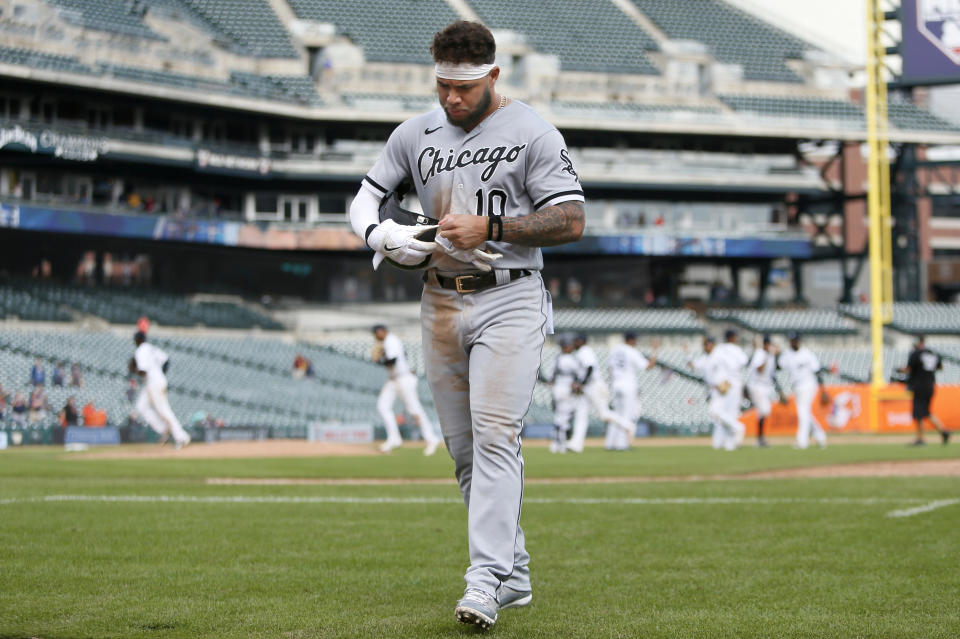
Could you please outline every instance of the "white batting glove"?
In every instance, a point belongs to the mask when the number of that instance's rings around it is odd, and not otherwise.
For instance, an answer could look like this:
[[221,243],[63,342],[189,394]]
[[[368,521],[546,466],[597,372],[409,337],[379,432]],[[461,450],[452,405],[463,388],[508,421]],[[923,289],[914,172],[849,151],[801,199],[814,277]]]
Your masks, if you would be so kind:
[[459,249],[454,246],[450,240],[442,236],[438,236],[435,243],[442,252],[458,260],[471,264],[481,271],[488,272],[492,270],[491,264],[503,256],[499,253],[491,253],[478,248],[470,249]]
[[432,226],[423,225],[411,226],[398,224],[390,218],[375,227],[366,238],[367,245],[394,263],[405,266],[416,266],[427,261],[436,247],[436,243],[419,240],[414,237],[426,231],[437,228],[436,224]]

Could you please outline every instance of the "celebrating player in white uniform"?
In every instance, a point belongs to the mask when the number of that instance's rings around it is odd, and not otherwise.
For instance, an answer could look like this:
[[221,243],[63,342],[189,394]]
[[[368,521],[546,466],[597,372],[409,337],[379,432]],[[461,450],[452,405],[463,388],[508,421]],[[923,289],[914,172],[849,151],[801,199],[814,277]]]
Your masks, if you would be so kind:
[[[479,23],[457,21],[435,35],[432,46],[440,108],[403,122],[391,135],[382,154],[365,178],[349,212],[353,229],[381,258],[406,267],[425,266],[421,313],[426,371],[442,430],[468,512],[469,567],[465,574],[466,592],[455,608],[457,620],[486,628],[495,624],[499,609],[524,605],[532,599],[528,556],[519,522],[523,491],[522,420],[532,400],[545,334],[553,332],[551,303],[540,276],[543,260],[540,247],[579,240],[584,226],[583,193],[561,134],[528,106],[494,91],[500,68],[495,65],[495,42],[489,30]],[[440,221],[435,241],[415,238],[426,229],[379,220],[378,207],[382,199],[406,180],[412,181],[425,216]]]
[[798,424],[796,448],[805,449],[809,446],[809,440],[811,436],[821,448],[826,447],[827,440],[825,432],[812,413],[812,405],[819,389],[822,401],[825,393],[821,388],[821,365],[818,359],[808,348],[800,345],[800,334],[793,332],[789,334],[790,348],[777,357],[777,365],[788,372],[794,390]]
[[719,441],[721,447],[727,450],[737,449],[743,442],[745,427],[739,420],[741,412],[741,402],[743,395],[743,377],[744,369],[747,364],[747,357],[737,343],[738,337],[735,330],[726,330],[724,337],[724,342],[716,346],[710,356],[713,361],[713,366],[709,383],[716,394],[712,394],[709,409],[712,419],[723,428],[723,435]]
[[170,406],[167,394],[168,385],[164,369],[170,358],[165,352],[148,342],[145,332],[139,331],[134,335],[134,341],[137,346],[131,365],[131,372],[136,371],[145,381],[141,392],[135,404],[135,410],[162,438],[164,443],[168,437],[172,437],[178,449],[190,443],[191,438],[185,431]]
[[764,435],[764,428],[765,422],[772,410],[771,398],[776,386],[775,378],[777,347],[773,344],[769,335],[764,335],[762,339],[762,346],[756,344],[748,366],[748,376],[746,386],[747,394],[757,411],[758,421],[757,447],[769,447]]
[[635,422],[631,422],[612,411],[609,406],[610,398],[609,390],[600,371],[599,361],[593,348],[587,345],[587,335],[579,332],[575,338],[575,354],[581,365],[581,376],[574,388],[580,394],[573,422],[573,431],[568,444],[568,450],[582,453],[589,424],[589,413],[591,406],[608,428],[617,428],[632,435],[635,428]]
[[402,342],[396,335],[390,333],[383,324],[372,327],[375,338],[374,361],[386,368],[388,377],[378,397],[377,408],[385,427],[387,435],[386,441],[379,447],[382,452],[389,452],[403,443],[394,412],[393,406],[398,394],[403,402],[406,412],[413,417],[420,428],[423,439],[426,445],[423,454],[427,456],[433,455],[439,444],[439,439],[435,433],[432,424],[422,406],[417,391],[418,379],[407,363]]
[[574,395],[574,385],[581,375],[581,365],[574,352],[575,347],[572,335],[562,335],[557,338],[561,351],[554,360],[552,371],[547,375],[546,380],[551,385],[554,414],[554,437],[550,444],[550,451],[554,453],[562,453],[566,452],[569,433],[574,412],[577,405],[578,397]]
[[[688,367],[705,382],[708,389],[708,415],[712,424],[712,446],[716,449],[722,449],[725,441],[724,428],[714,417],[710,407],[715,395],[719,395],[718,391],[713,387],[712,382],[714,378],[715,361],[711,356],[716,346],[716,340],[710,336],[704,336],[702,344],[702,353],[696,357],[688,359]],[[684,351],[688,348],[684,344]]]
[[[638,376],[640,372],[652,368],[656,362],[655,352],[649,359],[636,349],[637,337],[636,332],[625,332],[623,343],[619,344],[611,350],[608,361],[613,398],[612,403],[613,411],[625,422],[635,426],[641,411],[638,393]],[[615,451],[628,449],[633,432],[608,424],[605,440],[605,449]]]

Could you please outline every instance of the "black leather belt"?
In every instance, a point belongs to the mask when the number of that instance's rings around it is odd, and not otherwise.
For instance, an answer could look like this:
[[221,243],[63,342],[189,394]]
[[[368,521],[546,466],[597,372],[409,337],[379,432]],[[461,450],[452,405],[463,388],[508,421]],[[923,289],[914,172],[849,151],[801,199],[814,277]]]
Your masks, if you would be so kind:
[[[471,293],[486,289],[497,285],[497,279],[495,270],[485,273],[460,275],[452,277],[447,277],[436,274],[436,279],[438,283],[442,288],[454,290],[460,293]],[[530,275],[532,272],[525,269],[509,269],[509,276],[511,281]]]

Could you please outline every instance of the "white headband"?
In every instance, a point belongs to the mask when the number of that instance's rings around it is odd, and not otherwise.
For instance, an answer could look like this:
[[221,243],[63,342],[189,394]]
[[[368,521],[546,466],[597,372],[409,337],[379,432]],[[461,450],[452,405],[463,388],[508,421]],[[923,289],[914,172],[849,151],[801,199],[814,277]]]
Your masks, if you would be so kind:
[[467,63],[452,64],[454,63],[437,62],[435,68],[437,78],[456,80],[476,80],[485,77],[494,68],[495,64],[488,64],[478,65]]

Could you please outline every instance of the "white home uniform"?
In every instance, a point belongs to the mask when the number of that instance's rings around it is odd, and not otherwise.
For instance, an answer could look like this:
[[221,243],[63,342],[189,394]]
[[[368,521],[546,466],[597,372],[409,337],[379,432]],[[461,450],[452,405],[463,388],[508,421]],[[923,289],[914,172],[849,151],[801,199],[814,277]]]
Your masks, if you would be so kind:
[[134,357],[138,370],[145,373],[144,386],[135,404],[135,411],[161,436],[170,434],[178,448],[190,443],[190,438],[171,409],[167,395],[167,380],[162,368],[168,360],[168,354],[145,340],[136,349]]
[[763,348],[757,348],[752,355],[748,367],[748,375],[746,387],[748,395],[757,411],[758,417],[763,418],[770,415],[772,407],[771,399],[775,389],[774,382],[774,376],[776,369],[775,357]]
[[625,433],[630,430],[631,424],[625,419],[611,411],[609,404],[610,400],[610,394],[606,383],[603,379],[596,353],[589,345],[583,344],[574,352],[580,363],[583,377],[591,369],[590,377],[582,387],[582,393],[579,397],[574,415],[572,434],[568,443],[569,450],[576,452],[582,452],[585,444],[585,439],[589,424],[589,412],[592,407],[602,421],[606,423],[608,428],[618,428]]
[[420,428],[422,436],[426,445],[425,454],[432,454],[439,442],[432,425],[420,402],[417,390],[418,380],[408,365],[401,340],[394,334],[388,332],[383,341],[384,361],[393,363],[385,365],[388,377],[378,396],[377,408],[385,427],[387,437],[380,449],[386,452],[401,445],[402,440],[393,408],[394,402],[399,395],[408,414],[414,417]]
[[708,387],[708,417],[710,418],[712,426],[712,447],[716,449],[722,449],[725,439],[724,428],[714,417],[710,408],[711,403],[713,402],[714,396],[718,396],[719,392],[713,388],[711,381],[714,376],[713,371],[715,364],[709,353],[703,352],[695,358],[690,360],[688,363],[693,372],[701,378]]
[[826,435],[822,427],[813,415],[812,407],[819,385],[817,374],[821,367],[819,360],[805,345],[796,350],[788,349],[780,354],[778,360],[779,367],[787,371],[791,379],[795,397],[798,424],[797,433],[797,448],[808,448],[810,436],[821,446],[826,445]]
[[[638,393],[638,374],[650,367],[650,361],[634,347],[626,343],[620,343],[612,349],[608,360],[613,398],[612,402],[613,410],[624,422],[635,425],[640,416],[641,409]],[[629,446],[631,433],[624,429],[610,425],[606,430],[605,448],[609,450],[626,450]]]
[[[745,426],[739,421],[743,391],[743,374],[747,361],[746,355],[737,344],[725,342],[716,345],[710,355],[713,364],[708,382],[711,386],[711,398],[709,408],[714,423],[720,425],[723,432],[719,438],[715,432],[715,441],[719,446],[727,450],[733,450],[742,444],[745,430]],[[717,386],[727,385],[727,392],[721,392]]]
[[[532,400],[545,335],[552,332],[551,302],[539,274],[544,262],[540,248],[489,241],[485,250],[503,255],[488,278],[462,277],[479,275],[477,267],[438,250],[433,252],[424,277],[421,314],[426,371],[447,449],[455,463],[455,472],[467,508],[470,564],[465,576],[467,588],[476,588],[496,598],[503,584],[516,591],[530,591],[529,558],[519,523],[523,490],[522,421]],[[400,124],[391,135],[382,154],[365,178],[357,198],[382,197],[406,180],[411,180],[425,215],[438,220],[449,214],[521,216],[566,202],[584,202],[583,194],[561,134],[525,104],[513,100],[490,114],[468,132],[450,123],[441,107]],[[351,224],[360,237],[364,237],[370,209],[355,202],[351,207]]]
[[552,372],[547,378],[550,379],[554,412],[554,438],[551,442],[550,447],[551,452],[561,453],[566,451],[567,441],[574,412],[577,405],[577,398],[573,393],[573,385],[581,375],[581,365],[573,352],[567,353],[560,352],[555,359]]

